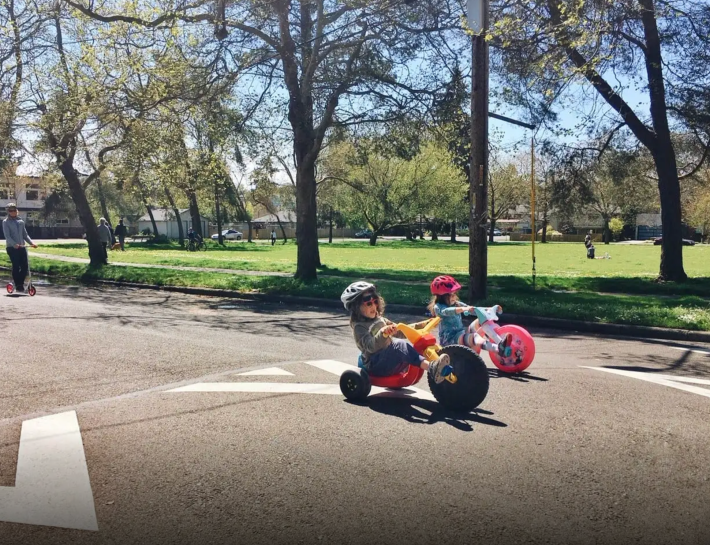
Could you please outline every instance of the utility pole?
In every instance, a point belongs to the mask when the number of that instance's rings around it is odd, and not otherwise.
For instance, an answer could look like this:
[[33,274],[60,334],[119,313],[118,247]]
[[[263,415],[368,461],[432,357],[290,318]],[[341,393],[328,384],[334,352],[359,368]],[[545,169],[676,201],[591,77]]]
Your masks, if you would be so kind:
[[468,25],[473,32],[472,41],[472,81],[471,104],[471,143],[469,192],[470,200],[469,223],[469,300],[472,303],[487,297],[487,237],[486,226],[488,218],[488,133],[489,79],[489,62],[488,45],[485,38],[489,25],[489,0],[468,0]]

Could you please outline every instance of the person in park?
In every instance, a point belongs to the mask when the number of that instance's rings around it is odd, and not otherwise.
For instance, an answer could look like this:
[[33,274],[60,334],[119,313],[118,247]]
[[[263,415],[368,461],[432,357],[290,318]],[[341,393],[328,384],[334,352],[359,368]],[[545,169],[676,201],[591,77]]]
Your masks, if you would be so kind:
[[112,234],[109,226],[106,219],[102,217],[99,224],[98,229],[99,238],[102,244],[104,260],[104,264],[108,264],[108,260],[107,247],[111,245],[112,241]]
[[272,228],[272,230],[270,236],[272,246],[275,244],[277,236],[276,233],[275,228]]
[[127,228],[124,223],[123,219],[120,219],[118,225],[115,230],[115,234],[118,238],[121,247],[121,251],[125,251],[125,238],[127,234]]
[[7,208],[8,215],[3,221],[3,231],[6,241],[6,250],[11,261],[12,265],[12,273],[15,290],[20,293],[24,293],[24,282],[28,274],[28,256],[25,242],[35,249],[37,247],[28,234],[23,220],[18,217],[18,210],[15,203],[8,203]]
[[[396,324],[384,317],[385,302],[374,285],[363,281],[358,281],[349,285],[340,296],[346,310],[350,312],[350,321],[356,345],[360,349],[365,369],[373,376],[391,376],[405,371],[410,365],[419,367],[428,372],[436,383],[441,383],[452,371],[449,354],[441,354],[433,363],[420,355],[407,340],[392,337],[398,333]],[[426,321],[415,324],[415,328],[420,329],[426,325]]]
[[585,237],[585,241],[584,243],[587,250],[587,258],[591,259],[595,259],[594,258],[595,249],[592,242],[592,232],[591,229]]

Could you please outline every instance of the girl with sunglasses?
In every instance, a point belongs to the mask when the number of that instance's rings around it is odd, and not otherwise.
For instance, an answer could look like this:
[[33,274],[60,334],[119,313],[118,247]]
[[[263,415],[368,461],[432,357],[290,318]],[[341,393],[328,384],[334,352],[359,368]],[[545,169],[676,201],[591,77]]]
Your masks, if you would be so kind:
[[[436,383],[441,383],[452,370],[448,354],[442,354],[432,363],[420,355],[407,340],[391,337],[398,333],[396,324],[384,317],[385,304],[383,298],[378,294],[375,285],[361,281],[353,283],[346,288],[341,297],[344,307],[351,312],[350,321],[356,343],[362,354],[363,365],[372,376],[391,376],[405,371],[409,365],[417,366],[429,372]],[[414,325],[417,329],[426,326],[426,321]]]

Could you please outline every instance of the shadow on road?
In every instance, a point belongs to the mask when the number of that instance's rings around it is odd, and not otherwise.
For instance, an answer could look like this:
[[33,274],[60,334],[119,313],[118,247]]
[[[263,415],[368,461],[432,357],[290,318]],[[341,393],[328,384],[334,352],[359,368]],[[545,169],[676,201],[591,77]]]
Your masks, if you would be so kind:
[[[604,368],[649,373],[667,373],[682,372],[685,376],[692,375],[698,377],[710,377],[710,366],[708,366],[708,356],[700,354],[696,354],[688,350],[681,354],[676,358],[663,357],[658,355],[646,354],[642,356],[632,357],[626,356],[624,359],[630,364],[626,365],[606,365],[600,366]],[[605,359],[617,361],[619,359],[610,354],[602,354]]]
[[492,369],[488,368],[489,378],[498,379],[506,379],[518,382],[522,382],[527,383],[532,381],[545,382],[549,381],[549,379],[532,375],[528,372],[516,373],[513,374],[509,373],[505,373],[496,368],[497,369]]
[[356,405],[365,406],[374,411],[383,414],[400,418],[410,423],[429,424],[435,424],[439,422],[443,422],[461,431],[472,432],[474,423],[498,427],[507,427],[507,424],[482,415],[492,415],[493,413],[480,409],[465,413],[448,410],[435,401],[416,399],[379,397],[372,396],[362,403],[355,403],[345,400],[344,402]]
[[[345,312],[304,306],[285,306],[280,304],[228,298],[197,296],[157,291],[97,286],[54,285],[48,296],[59,296],[101,305],[101,311],[74,316],[56,316],[57,320],[100,321],[128,328],[166,328],[184,326],[203,327],[225,331],[269,336],[274,337],[289,335],[305,336],[324,344],[333,344],[334,334],[350,330]],[[53,319],[41,313],[22,316],[22,320],[35,319],[42,320]]]

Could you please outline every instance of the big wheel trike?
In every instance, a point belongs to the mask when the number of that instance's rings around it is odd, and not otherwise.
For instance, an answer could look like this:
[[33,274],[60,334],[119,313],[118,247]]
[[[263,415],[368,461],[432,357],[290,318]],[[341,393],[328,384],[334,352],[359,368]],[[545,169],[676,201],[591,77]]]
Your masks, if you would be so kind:
[[[502,308],[499,304],[492,307],[474,307],[474,313],[480,325],[476,332],[480,336],[488,339],[490,343],[496,346],[501,342],[501,337],[507,333],[511,334],[512,338],[509,347],[503,356],[493,349],[488,351],[492,362],[501,371],[507,373],[520,373],[531,365],[535,355],[535,343],[528,331],[519,326],[509,324],[501,326],[497,324],[498,317],[502,312]],[[476,347],[476,352],[480,354],[481,347]],[[465,311],[465,315],[472,314]]]
[[[429,319],[423,328],[415,329],[412,325],[401,323],[397,324],[397,330],[403,333],[418,353],[430,361],[434,361],[442,353],[448,354],[453,371],[445,380],[438,384],[427,373],[430,390],[437,401],[446,408],[457,411],[469,411],[481,404],[487,395],[489,388],[489,376],[485,363],[475,351],[461,345],[452,345],[441,348],[430,331],[438,325],[440,317]],[[410,365],[406,371],[395,375],[383,377],[369,375],[359,357],[359,370],[347,370],[340,376],[340,390],[349,401],[363,401],[370,393],[372,385],[392,389],[402,389],[416,384],[423,377],[424,369]]]

